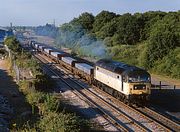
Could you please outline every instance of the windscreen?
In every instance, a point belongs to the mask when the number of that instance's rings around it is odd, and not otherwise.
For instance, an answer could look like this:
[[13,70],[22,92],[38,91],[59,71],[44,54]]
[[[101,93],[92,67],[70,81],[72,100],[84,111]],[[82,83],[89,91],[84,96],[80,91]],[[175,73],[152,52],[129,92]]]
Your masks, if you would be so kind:
[[151,80],[150,79],[150,75],[146,74],[133,74],[135,75],[130,75],[128,78],[128,82],[150,82]]

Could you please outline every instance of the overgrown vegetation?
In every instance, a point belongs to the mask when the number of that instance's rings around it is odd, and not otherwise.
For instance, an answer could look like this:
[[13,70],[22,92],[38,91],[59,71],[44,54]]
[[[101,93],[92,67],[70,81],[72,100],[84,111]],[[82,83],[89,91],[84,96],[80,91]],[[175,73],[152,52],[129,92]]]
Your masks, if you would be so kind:
[[[85,13],[81,14],[78,18],[75,18],[71,21],[60,26],[56,38],[56,44],[60,47],[62,46],[70,48],[79,55],[92,57],[97,59],[107,57],[120,61],[131,64],[136,65],[157,73],[170,76],[176,78],[180,77],[180,70],[179,60],[180,52],[177,52],[180,46],[180,11],[175,12],[171,12],[151,11],[143,13],[136,13],[132,15],[128,13],[121,15],[106,11],[101,11],[98,15],[94,16],[89,13]],[[175,58],[172,57],[172,52],[173,54]]]
[[86,120],[82,119],[81,119],[73,113],[67,112],[64,107],[66,106],[61,105],[61,100],[56,98],[54,94],[51,93],[54,85],[51,83],[52,81],[47,75],[43,74],[43,73],[38,62],[28,53],[22,49],[19,42],[16,38],[12,37],[10,37],[5,40],[5,44],[8,46],[11,51],[12,55],[12,58],[15,59],[15,62],[19,68],[20,68],[27,71],[31,71],[34,77],[34,79],[29,81],[30,80],[21,80],[19,83],[20,91],[25,95],[27,103],[31,105],[31,109],[30,113],[29,111],[19,115],[16,115],[16,119],[12,121],[11,131],[38,131],[42,132],[46,131],[51,132],[73,132],[84,131],[84,129],[89,129],[89,125]]

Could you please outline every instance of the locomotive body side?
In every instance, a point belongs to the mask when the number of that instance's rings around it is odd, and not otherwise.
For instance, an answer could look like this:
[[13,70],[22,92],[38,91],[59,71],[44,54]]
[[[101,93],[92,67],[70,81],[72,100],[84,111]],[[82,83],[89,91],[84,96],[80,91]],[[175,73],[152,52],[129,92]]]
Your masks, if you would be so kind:
[[130,92],[128,88],[127,87],[127,83],[123,82],[122,75],[115,73],[105,69],[98,66],[95,67],[94,75],[94,79],[95,79],[108,86],[124,94],[125,95],[129,95]]

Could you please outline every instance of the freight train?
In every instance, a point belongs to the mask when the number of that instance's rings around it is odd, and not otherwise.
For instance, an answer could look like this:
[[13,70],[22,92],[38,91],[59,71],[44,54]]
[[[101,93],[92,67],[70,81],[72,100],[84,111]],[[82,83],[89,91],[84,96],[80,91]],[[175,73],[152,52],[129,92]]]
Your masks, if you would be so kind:
[[51,58],[52,60],[71,71],[73,74],[77,75],[82,78],[87,79],[88,83],[94,85],[118,99],[127,103],[135,104],[140,103],[144,103],[148,101],[151,93],[151,79],[150,74],[146,71],[140,68],[133,66],[120,62],[104,59],[102,59],[98,61],[94,64],[94,66],[87,63],[87,62],[83,61],[71,56],[70,54],[58,50],[43,44],[37,43],[33,41],[32,40],[31,44],[34,49],[39,52]]

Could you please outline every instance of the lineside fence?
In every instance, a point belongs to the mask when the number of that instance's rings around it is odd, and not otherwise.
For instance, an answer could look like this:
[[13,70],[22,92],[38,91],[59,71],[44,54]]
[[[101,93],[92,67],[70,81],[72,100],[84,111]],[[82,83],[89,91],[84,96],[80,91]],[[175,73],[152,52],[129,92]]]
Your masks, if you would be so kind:
[[8,53],[8,56],[10,60],[10,62],[12,65],[13,70],[15,74],[15,79],[17,82],[18,84],[20,80],[20,70],[16,64],[15,60],[13,59],[14,57],[11,52],[9,48],[5,45],[5,49]]
[[153,84],[151,85],[151,89],[157,89],[161,90],[165,89],[169,89],[174,90],[172,89],[177,90],[175,89],[180,89],[180,85],[175,85],[167,84],[166,82],[160,81],[159,80],[159,84]]
[[[25,71],[21,68],[18,67],[15,60],[14,61],[14,56],[13,55],[7,46],[5,44],[5,50],[8,52],[8,56],[10,60],[10,62],[12,65],[12,69],[14,72],[15,76],[15,80],[18,84],[20,82],[18,81],[25,80],[32,80],[33,78],[28,77],[27,79],[27,75],[24,73],[27,71]],[[31,72],[28,74],[33,74]]]

